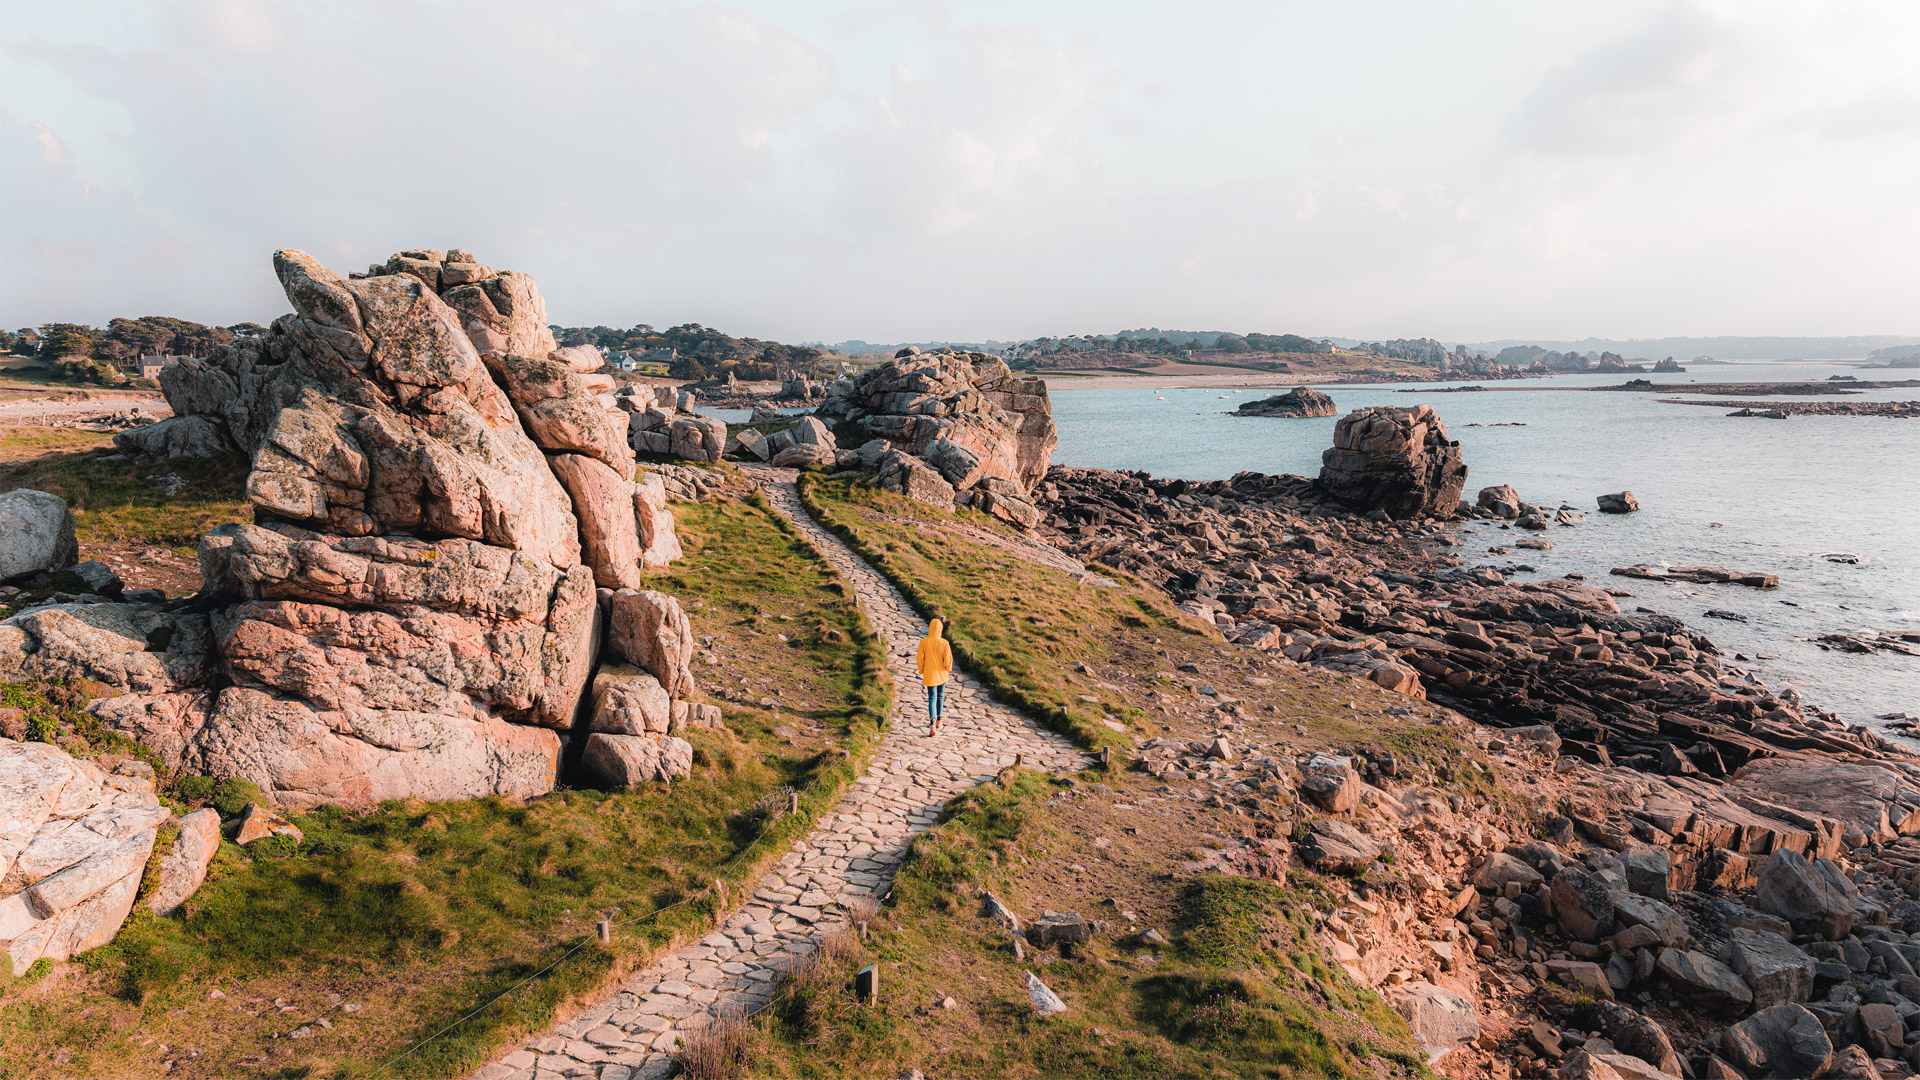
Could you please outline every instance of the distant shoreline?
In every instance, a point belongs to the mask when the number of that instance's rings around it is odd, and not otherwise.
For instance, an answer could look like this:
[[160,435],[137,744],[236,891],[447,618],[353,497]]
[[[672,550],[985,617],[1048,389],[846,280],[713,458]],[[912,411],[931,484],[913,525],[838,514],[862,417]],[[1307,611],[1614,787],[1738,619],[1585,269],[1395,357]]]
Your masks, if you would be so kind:
[[[1297,386],[1324,387],[1376,386],[1405,388],[1400,393],[1548,392],[1557,391],[1623,391],[1623,385],[1587,386],[1551,385],[1503,385],[1520,380],[1487,380],[1487,384],[1457,378],[1356,380],[1339,378],[1315,379],[1299,377],[1308,373],[1251,373],[1242,375],[1149,376],[1129,375],[1083,376],[1043,376],[1049,392],[1125,389],[1290,389]],[[1711,386],[1751,387],[1765,385],[1751,379],[1655,381],[1651,388],[1633,388],[1642,392],[1732,393],[1705,389]],[[1855,384],[1836,384],[1836,392],[1884,388],[1875,382],[1863,380]],[[1782,384],[1800,385],[1805,379],[1781,379]],[[1904,380],[1885,384],[1889,387],[1900,387],[1911,384]],[[1742,388],[1739,393],[1765,392]]]

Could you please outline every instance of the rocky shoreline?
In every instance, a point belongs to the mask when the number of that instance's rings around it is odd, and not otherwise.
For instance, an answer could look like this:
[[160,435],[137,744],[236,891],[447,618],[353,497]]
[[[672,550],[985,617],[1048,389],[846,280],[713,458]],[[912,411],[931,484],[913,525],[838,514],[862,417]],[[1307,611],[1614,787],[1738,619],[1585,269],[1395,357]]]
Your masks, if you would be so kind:
[[1587,388],[1599,392],[1671,392],[1677,390],[1693,393],[1726,396],[1757,395],[1830,396],[1850,395],[1867,390],[1920,388],[1920,380],[1876,381],[1848,379],[1821,382],[1796,383],[1738,382],[1693,384],[1658,383],[1644,379],[1636,379],[1620,385]]
[[[1389,516],[1351,477],[1339,441],[1319,479],[1243,472],[1226,481],[1159,480],[1145,473],[1054,467],[1037,490],[1042,536],[1059,548],[1164,589],[1235,642],[1405,694],[1409,723],[1434,702],[1484,726],[1465,729],[1529,806],[1534,838],[1482,827],[1436,835],[1436,814],[1395,755],[1317,756],[1298,765],[1302,804],[1328,815],[1295,832],[1294,858],[1324,872],[1356,873],[1356,901],[1320,930],[1330,950],[1362,984],[1379,987],[1436,1055],[1466,1045],[1488,1052],[1490,1074],[1577,1078],[1908,1077],[1920,1063],[1920,808],[1920,755],[1782,691],[1774,693],[1680,620],[1639,608],[1630,612],[1577,576],[1519,583],[1494,567],[1463,567],[1450,526],[1463,518],[1512,521],[1520,549],[1551,547],[1548,532],[1580,525],[1580,514],[1525,504],[1507,488],[1485,488],[1475,506],[1458,501],[1444,428],[1436,438],[1371,440],[1375,478],[1398,476],[1428,513]],[[1386,852],[1426,887],[1424,901],[1409,902],[1384,868]],[[1767,588],[1765,578],[1693,567],[1690,579]],[[1453,993],[1464,971],[1479,991],[1478,1004]],[[1477,1055],[1446,1075],[1482,1075]]]
[[[1750,672],[1727,663],[1711,639],[1674,618],[1642,608],[1624,612],[1609,593],[1574,576],[1532,581],[1508,580],[1531,567],[1463,566],[1449,522],[1473,517],[1515,521],[1514,549],[1550,549],[1549,531],[1579,525],[1580,514],[1525,505],[1506,488],[1487,488],[1475,508],[1422,487],[1443,512],[1382,514],[1379,493],[1368,493],[1367,513],[1337,486],[1336,449],[1320,479],[1244,472],[1227,481],[1162,480],[1143,473],[1054,467],[1038,489],[1042,536],[1075,557],[1112,567],[1165,590],[1191,612],[1218,625],[1229,638],[1301,661],[1363,675],[1382,686],[1435,701],[1492,727],[1552,727],[1570,753],[1597,764],[1623,763],[1661,774],[1724,777],[1750,760],[1783,751],[1902,752],[1875,733],[1801,701],[1794,691],[1771,692]],[[1692,579],[1767,587],[1766,577],[1700,569]]]
[[1724,408],[1734,406],[1737,410],[1726,414],[1731,417],[1757,417],[1779,419],[1800,415],[1862,416],[1905,418],[1920,418],[1920,401],[1870,402],[1781,402],[1758,400],[1717,401],[1662,398],[1661,403]]

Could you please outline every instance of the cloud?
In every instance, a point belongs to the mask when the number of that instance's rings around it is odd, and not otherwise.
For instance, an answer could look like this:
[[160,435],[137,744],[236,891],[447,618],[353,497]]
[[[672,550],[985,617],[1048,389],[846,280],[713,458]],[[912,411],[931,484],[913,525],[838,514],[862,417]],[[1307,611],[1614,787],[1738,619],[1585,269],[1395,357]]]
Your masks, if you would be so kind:
[[[97,306],[80,300],[116,278],[129,263],[159,271],[184,265],[187,251],[180,238],[121,189],[89,183],[80,174],[74,154],[56,132],[42,124],[24,121],[0,106],[0,188],[11,208],[32,207],[31,214],[9,210],[5,228],[0,231],[0,265],[5,268],[0,290],[7,296],[7,327],[79,319]],[[151,280],[146,287],[122,291],[117,300],[142,313],[160,311],[178,299],[173,287]]]
[[[351,269],[407,246],[460,246],[539,277],[555,318],[568,322],[694,321],[780,339],[1003,337],[1152,325],[1471,339],[1530,334],[1841,331],[1908,320],[1920,270],[1899,254],[1920,242],[1920,79],[1898,49],[1919,27],[1911,8],[1866,2],[1816,6],[1653,1],[1605,20],[1550,13],[1515,31],[1501,8],[1469,9],[1401,34],[1394,19],[1316,12],[1310,48],[1277,51],[1233,12],[1034,5],[1012,21],[936,4],[860,5],[839,14],[776,7],[627,8],[604,3],[450,5],[402,1],[376,5],[162,4],[110,46],[86,27],[13,33],[6,57],[101,107],[41,126],[6,117],[3,322],[161,312],[225,323],[284,310],[266,263],[273,247],[297,246]],[[1395,98],[1354,80],[1353,56],[1401,79]]]

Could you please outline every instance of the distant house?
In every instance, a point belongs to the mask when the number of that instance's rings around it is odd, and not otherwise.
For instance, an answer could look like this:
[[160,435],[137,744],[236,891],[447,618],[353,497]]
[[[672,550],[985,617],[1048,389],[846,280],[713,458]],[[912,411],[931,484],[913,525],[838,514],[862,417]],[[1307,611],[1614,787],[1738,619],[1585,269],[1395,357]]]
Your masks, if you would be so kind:
[[157,379],[164,369],[179,361],[180,357],[173,355],[150,355],[138,357],[139,377],[149,379]]
[[650,348],[642,354],[641,359],[646,362],[655,363],[671,363],[677,359],[677,349],[672,347]]

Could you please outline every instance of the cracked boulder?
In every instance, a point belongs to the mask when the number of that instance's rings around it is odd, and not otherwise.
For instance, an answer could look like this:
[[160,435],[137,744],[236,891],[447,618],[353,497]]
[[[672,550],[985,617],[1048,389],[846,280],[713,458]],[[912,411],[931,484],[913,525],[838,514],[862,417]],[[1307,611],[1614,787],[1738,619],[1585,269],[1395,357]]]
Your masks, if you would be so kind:
[[50,744],[0,739],[0,943],[17,978],[38,960],[61,961],[113,940],[133,906],[159,827],[171,818],[171,811],[159,804],[149,767],[126,761],[111,774]]

